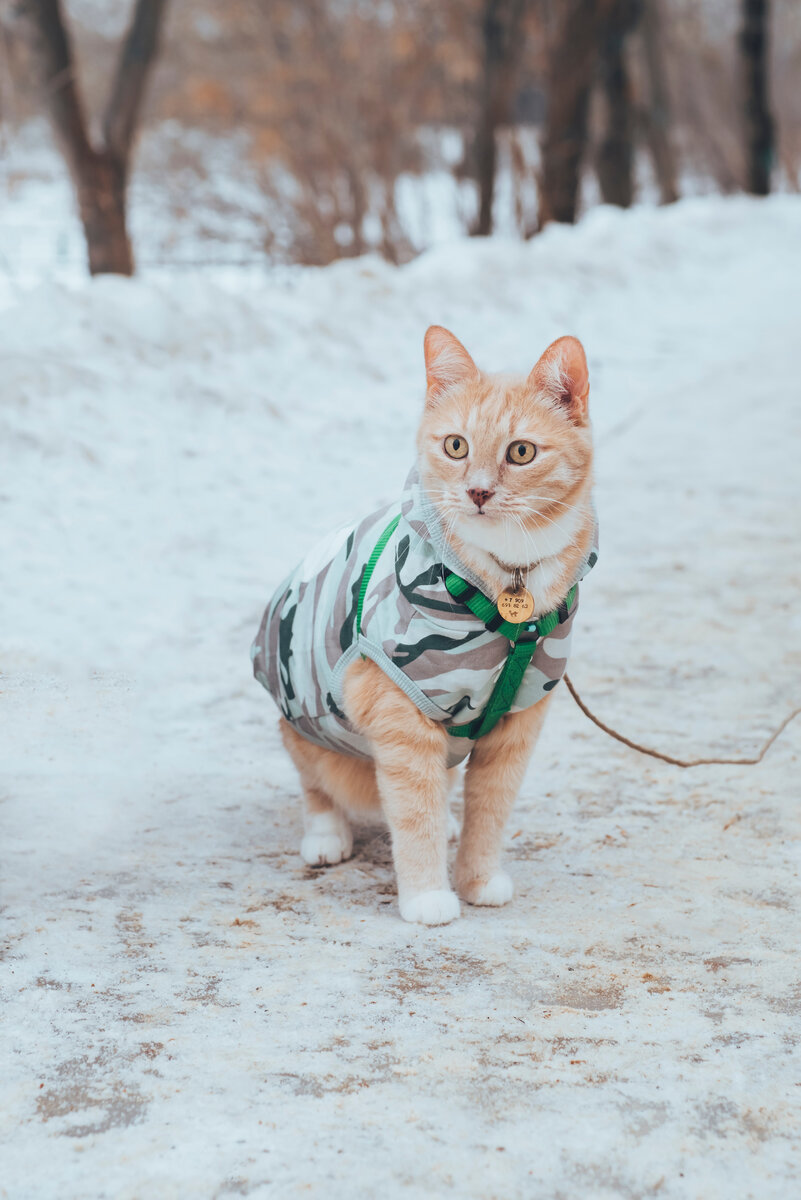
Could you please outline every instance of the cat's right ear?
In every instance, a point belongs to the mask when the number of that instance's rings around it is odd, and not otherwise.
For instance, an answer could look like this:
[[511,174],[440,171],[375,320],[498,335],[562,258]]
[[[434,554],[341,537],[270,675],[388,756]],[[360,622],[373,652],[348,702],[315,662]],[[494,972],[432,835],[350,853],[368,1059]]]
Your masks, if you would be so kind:
[[472,380],[478,380],[480,374],[472,358],[456,337],[442,326],[430,326],[425,335],[424,346],[427,386],[426,404],[434,404],[447,389],[454,385]]

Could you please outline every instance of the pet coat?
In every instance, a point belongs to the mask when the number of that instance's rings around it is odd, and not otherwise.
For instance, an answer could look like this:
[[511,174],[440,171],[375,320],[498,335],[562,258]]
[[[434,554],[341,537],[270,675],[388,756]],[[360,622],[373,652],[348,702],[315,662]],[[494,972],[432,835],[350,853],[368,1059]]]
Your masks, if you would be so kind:
[[[494,693],[510,652],[509,626],[499,624],[498,610],[481,595],[481,581],[446,543],[439,518],[414,469],[407,480],[400,506],[390,505],[330,535],[310,551],[278,589],[266,609],[251,652],[255,677],[270,693],[284,716],[303,737],[325,748],[360,757],[370,758],[369,743],[349,722],[343,710],[342,686],[345,671],[360,655],[375,662],[425,715],[448,726],[449,767],[467,757],[475,740],[474,732]],[[546,618],[547,635],[540,636],[533,621],[527,626],[530,642],[523,677],[503,711],[518,712],[537,703],[558,683],[566,669],[572,626],[579,598],[575,585],[551,621]],[[574,581],[578,583],[597,560],[596,538]],[[475,597],[481,616],[456,597],[458,590]],[[365,570],[384,533],[388,536],[370,572]],[[486,613],[495,612],[495,629],[487,628]],[[387,528],[393,517],[400,517],[392,531]],[[360,590],[368,572],[367,585],[360,602]]]

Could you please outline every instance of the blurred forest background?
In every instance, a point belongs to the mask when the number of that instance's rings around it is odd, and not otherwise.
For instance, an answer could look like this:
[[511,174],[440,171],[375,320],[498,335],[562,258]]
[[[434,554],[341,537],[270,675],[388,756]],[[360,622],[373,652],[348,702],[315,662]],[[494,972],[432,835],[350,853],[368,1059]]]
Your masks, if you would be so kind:
[[130,273],[136,265],[321,263],[373,250],[399,263],[435,243],[466,233],[532,237],[548,220],[573,221],[595,203],[671,202],[682,195],[800,189],[801,167],[801,4],[792,0],[229,0],[0,0],[0,270],[21,271],[34,259],[67,265],[88,260],[92,272]]

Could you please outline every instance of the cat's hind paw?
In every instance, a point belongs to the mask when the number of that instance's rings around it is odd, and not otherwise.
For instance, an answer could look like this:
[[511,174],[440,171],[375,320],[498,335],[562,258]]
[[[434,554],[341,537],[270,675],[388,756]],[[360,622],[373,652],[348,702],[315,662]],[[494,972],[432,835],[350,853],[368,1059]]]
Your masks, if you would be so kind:
[[300,846],[300,854],[307,865],[314,867],[336,864],[350,857],[352,850],[352,834],[347,821],[341,813],[333,812],[315,813],[308,818],[307,829]]
[[512,899],[514,892],[514,885],[508,874],[503,871],[497,871],[485,882],[475,881],[459,890],[464,899],[473,905],[499,907],[506,905]]
[[423,892],[400,902],[400,911],[403,919],[412,923],[420,923],[428,926],[447,924],[460,916],[460,907],[458,898],[454,892],[442,889]]

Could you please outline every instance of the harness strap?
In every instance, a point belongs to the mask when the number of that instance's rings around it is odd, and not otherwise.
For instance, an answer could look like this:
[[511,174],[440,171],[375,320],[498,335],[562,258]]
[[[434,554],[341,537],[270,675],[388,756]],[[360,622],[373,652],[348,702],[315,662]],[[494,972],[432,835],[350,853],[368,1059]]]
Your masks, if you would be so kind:
[[[453,572],[446,572],[445,584],[449,593],[463,604],[484,623],[489,631],[498,633],[510,640],[511,648],[489,700],[483,712],[468,724],[447,726],[447,731],[451,736],[476,739],[490,732],[502,717],[510,711],[526,671],[540,639],[548,635],[560,624],[567,620],[578,590],[575,583],[557,609],[529,622],[513,623],[503,620],[494,603],[475,587]],[[375,566],[398,525],[400,518],[399,513],[392,518],[379,537],[363,570],[357,603],[356,624],[357,636],[361,634],[363,609],[366,595]]]
[[485,625],[488,630],[500,633],[511,640],[511,648],[489,700],[483,712],[473,720],[464,725],[447,726],[449,735],[474,740],[488,733],[511,708],[539,640],[552,632],[560,624],[567,620],[578,590],[577,583],[573,585],[562,603],[554,610],[533,621],[521,623],[506,622],[499,614],[496,606],[476,588],[452,572],[445,576],[445,583],[449,593],[466,605]]
[[362,576],[357,604],[356,627],[358,637],[362,631],[362,618],[364,602],[371,577],[380,556],[398,525],[401,513],[397,513],[385,528],[379,538],[365,566]]
[[447,730],[450,735],[458,737],[466,737],[475,740],[490,732],[502,717],[508,713],[513,704],[526,670],[529,665],[537,645],[537,639],[515,643],[511,648],[489,700],[483,712],[477,718],[465,725],[448,725]]

